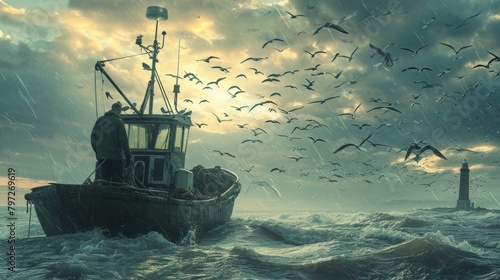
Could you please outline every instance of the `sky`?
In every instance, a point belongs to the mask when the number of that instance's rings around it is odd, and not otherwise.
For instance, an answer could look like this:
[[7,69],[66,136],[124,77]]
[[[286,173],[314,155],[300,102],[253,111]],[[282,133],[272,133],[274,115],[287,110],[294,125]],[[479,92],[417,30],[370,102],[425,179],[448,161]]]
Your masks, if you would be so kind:
[[[458,195],[458,177],[461,164],[466,158],[470,167],[470,197],[476,206],[498,209],[500,205],[499,172],[500,144],[500,61],[494,59],[500,52],[500,2],[492,0],[451,0],[319,1],[315,0],[263,1],[74,1],[70,0],[28,1],[0,0],[0,165],[3,169],[14,168],[25,189],[51,182],[80,184],[93,172],[95,157],[89,142],[90,130],[96,119],[118,101],[125,102],[107,80],[94,70],[96,61],[133,56],[105,63],[105,69],[133,102],[141,103],[150,73],[142,68],[142,63],[151,63],[135,43],[136,36],[143,35],[143,44],[152,44],[156,22],[145,17],[147,6],[161,6],[168,9],[168,20],[159,22],[159,31],[166,31],[165,42],[159,54],[157,69],[169,94],[173,89],[179,53],[179,109],[191,110],[195,125],[191,128],[186,167],[217,165],[235,171],[244,187],[234,207],[240,210],[383,211],[455,206]],[[410,143],[422,141],[440,151],[446,159],[438,157],[430,150],[425,151],[419,161],[404,158]],[[154,112],[160,115],[164,100],[156,94]],[[212,150],[227,152],[236,157],[222,156]],[[336,152],[343,144],[355,144]],[[114,99],[105,98],[108,91]],[[6,173],[0,179],[7,182]]]

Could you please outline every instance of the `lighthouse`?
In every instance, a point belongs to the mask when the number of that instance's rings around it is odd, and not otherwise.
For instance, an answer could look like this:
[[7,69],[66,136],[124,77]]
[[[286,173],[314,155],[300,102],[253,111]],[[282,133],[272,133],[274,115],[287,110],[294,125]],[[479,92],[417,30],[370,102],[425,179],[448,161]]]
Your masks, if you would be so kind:
[[470,170],[467,162],[465,158],[460,171],[459,193],[456,209],[461,210],[470,210],[474,209],[474,204],[470,202],[469,195],[469,172]]

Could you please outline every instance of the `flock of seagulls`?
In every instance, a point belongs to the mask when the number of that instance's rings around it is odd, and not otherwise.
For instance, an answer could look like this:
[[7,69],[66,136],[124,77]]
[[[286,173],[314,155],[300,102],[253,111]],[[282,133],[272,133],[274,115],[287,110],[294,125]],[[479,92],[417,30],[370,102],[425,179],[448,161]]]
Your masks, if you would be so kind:
[[[237,67],[230,67],[222,55],[211,55],[195,60],[207,65],[222,76],[214,80],[206,82],[197,74],[185,71],[183,78],[201,87],[207,94],[206,103],[210,102],[211,91],[228,92],[227,106],[218,108],[219,112],[212,112],[215,121],[220,125],[232,124],[253,136],[241,140],[240,145],[271,145],[266,139],[285,139],[290,150],[276,159],[283,158],[283,165],[271,168],[266,172],[273,173],[299,174],[305,178],[316,172],[318,180],[335,183],[350,177],[366,183],[383,180],[388,172],[403,174],[410,164],[399,167],[378,166],[374,161],[352,161],[359,173],[355,174],[350,170],[344,170],[345,174],[340,174],[345,163],[341,162],[344,158],[363,154],[366,159],[370,153],[401,153],[400,162],[414,161],[418,165],[425,158],[430,161],[447,159],[440,150],[449,143],[428,144],[421,140],[417,141],[414,137],[428,137],[428,135],[415,135],[402,128],[406,124],[419,125],[422,121],[408,116],[409,109],[420,110],[418,106],[429,106],[437,102],[454,106],[463,99],[473,86],[464,83],[465,91],[461,96],[448,96],[445,90],[446,81],[438,78],[447,78],[450,72],[457,72],[454,68],[439,69],[436,65],[415,65],[422,58],[429,54],[431,48],[439,50],[441,45],[452,51],[451,64],[461,54],[471,51],[475,47],[469,44],[458,47],[446,42],[422,42],[421,46],[394,48],[404,42],[389,42],[385,47],[375,40],[364,45],[352,45],[349,36],[354,36],[355,32],[350,26],[350,18],[334,22],[325,22],[292,35],[297,38],[304,38],[304,44],[322,36],[345,42],[352,51],[346,55],[344,51],[320,49],[313,43],[308,47],[293,50],[297,55],[301,55],[311,63],[290,68],[278,67],[266,62],[266,69],[262,66],[263,62],[284,54],[284,49],[293,48],[284,32],[275,32],[283,36],[274,36],[249,47],[250,56],[243,58]],[[358,72],[348,67],[338,69],[339,65],[354,65],[363,59],[363,63],[385,67],[388,76],[397,74],[424,77],[406,85],[398,85],[403,91],[395,94],[394,100],[386,100],[371,93],[356,93],[356,85],[363,82],[364,77],[373,73],[353,76]],[[335,135],[333,127],[357,134],[368,130],[367,135],[360,141],[336,146],[324,135]],[[404,148],[390,143],[377,143],[380,135],[392,135],[413,141]],[[276,116],[260,122],[238,123],[238,118],[247,114],[272,115]],[[486,63],[474,64],[467,71],[479,68],[492,69],[500,59],[494,52],[486,51],[491,56]],[[330,155],[324,155],[324,163],[319,162],[310,151],[319,145],[324,150],[330,150]],[[441,28],[461,29],[481,14],[477,13],[456,24],[450,24]],[[297,21],[310,18],[310,13],[305,12],[301,14],[284,11],[290,21]],[[323,112],[327,107],[332,112],[328,123],[315,116],[315,112]],[[354,93],[362,102],[351,102],[351,107],[340,107],[338,101],[350,100]],[[253,80],[260,85],[258,90],[243,87],[241,81]],[[289,133],[276,134],[271,138],[275,126],[290,126]],[[216,155],[237,158],[239,154],[218,150],[211,150]],[[312,170],[297,169],[292,164],[305,163],[319,167]],[[256,161],[248,169],[239,169],[250,174],[263,167]],[[426,21],[422,29],[436,28],[436,17]],[[402,95],[408,90],[403,88],[413,88],[412,94]],[[463,79],[469,74],[463,72],[459,79]],[[207,123],[197,124],[203,130]],[[339,161],[328,164],[327,159]],[[294,100],[295,95],[296,103],[282,101]],[[383,13],[372,17],[387,16]],[[319,86],[331,83],[330,87]],[[273,73],[265,73],[273,69]],[[349,121],[348,126],[342,124]],[[234,69],[240,69],[236,74]]]

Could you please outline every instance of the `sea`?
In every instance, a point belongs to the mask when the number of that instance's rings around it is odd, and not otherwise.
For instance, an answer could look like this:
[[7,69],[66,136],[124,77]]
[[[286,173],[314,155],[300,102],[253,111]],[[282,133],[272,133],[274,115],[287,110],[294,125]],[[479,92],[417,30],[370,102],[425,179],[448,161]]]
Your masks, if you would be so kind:
[[[100,230],[61,236],[45,237],[33,209],[31,223],[26,207],[19,206],[16,210],[14,237],[8,225],[13,216],[5,215],[0,230],[2,258],[0,279],[238,279],[500,279],[500,210],[459,211],[443,208],[414,210],[405,212],[356,213],[284,211],[266,212],[236,210],[228,223],[213,230],[203,239],[196,241],[195,233],[189,234],[181,244],[173,244],[155,232],[135,238],[109,237]],[[15,249],[8,242],[15,239]],[[12,251],[15,256],[13,264],[12,259]]]

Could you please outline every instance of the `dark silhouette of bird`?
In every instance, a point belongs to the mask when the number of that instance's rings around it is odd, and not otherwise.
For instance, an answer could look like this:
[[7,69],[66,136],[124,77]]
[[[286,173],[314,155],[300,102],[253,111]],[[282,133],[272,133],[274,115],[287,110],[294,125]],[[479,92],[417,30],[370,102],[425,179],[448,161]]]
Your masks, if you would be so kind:
[[412,50],[408,48],[400,48],[400,49],[408,51],[412,53],[412,59],[417,55],[419,51],[428,46],[426,45],[423,46],[415,50]]
[[261,83],[270,82],[280,82],[280,80],[275,78],[268,78],[264,79]]
[[298,17],[305,17],[305,15],[299,14],[295,15],[287,11],[284,11],[288,14],[289,14],[291,19],[294,19]]
[[166,73],[168,74],[164,74],[167,76],[178,79],[183,79],[183,78],[177,75],[172,74],[170,73]]
[[264,73],[255,68],[247,68],[250,70],[254,70],[254,74],[260,74],[264,75]]
[[386,52],[370,43],[369,46],[371,48],[375,50],[380,57],[384,58],[385,63],[387,67],[392,67],[393,65],[393,61],[391,56],[390,53]]
[[352,119],[355,119],[355,114],[358,109],[362,104],[361,102],[354,110],[353,113],[343,113],[339,114],[339,116],[346,115],[350,115]]
[[437,180],[435,180],[429,183],[424,183],[419,185],[425,185],[429,187],[432,186],[430,185],[434,183],[438,181]]
[[323,139],[319,138],[315,138],[308,136],[310,137],[306,137],[314,142],[313,143],[313,144],[317,142],[327,142]]
[[288,158],[296,160],[294,161],[297,162],[301,159],[302,159],[306,158],[301,156],[299,157],[289,156],[285,156]]
[[200,103],[197,104],[207,103],[211,103],[208,101],[210,100],[204,99],[198,102]]
[[390,110],[400,113],[402,113],[402,112],[392,107],[388,106],[378,106],[380,107],[376,107],[371,109],[366,112],[368,112],[380,109],[383,109],[387,111]]
[[313,34],[314,35],[318,34],[323,28],[333,29],[345,34],[349,34],[345,29],[338,25],[336,25],[332,23],[326,22],[318,28],[316,30]]
[[249,112],[253,110],[254,108],[258,106],[262,106],[266,104],[273,104],[277,106],[278,105],[274,102],[270,100],[266,101],[264,101],[256,104],[252,106],[249,110]]
[[460,47],[457,51],[452,45],[446,43],[440,42],[438,43],[445,46],[446,46],[452,49],[455,55],[459,55],[458,54],[460,51],[473,46],[474,45],[468,45]]
[[262,57],[264,58],[258,57],[250,57],[248,58],[247,58],[240,62],[240,64],[241,64],[247,61],[255,61],[259,62],[268,58],[269,57]]
[[496,55],[488,51],[487,52],[493,56],[493,58],[489,60],[487,64],[486,65],[480,64],[476,65],[471,68],[472,69],[479,67],[490,68],[491,63],[492,63],[496,61],[500,61],[500,57],[499,57]]
[[242,169],[240,168],[241,171],[249,172],[247,173],[251,172],[251,171],[254,167],[254,165],[252,165],[249,169],[245,170],[246,169]]
[[226,67],[218,66],[213,66],[210,68],[218,69],[223,72],[228,73],[229,73],[229,69],[231,69],[231,67],[227,67],[226,69]]
[[264,142],[258,139],[247,139],[245,140],[244,140],[240,143],[243,144],[248,142],[255,143],[262,143]]
[[218,86],[219,88],[220,86],[219,87],[219,82],[220,82],[228,77],[220,77],[222,78],[218,78],[216,81],[212,81],[208,83],[207,82],[207,86],[212,85],[210,84],[214,84]]
[[246,124],[234,124],[237,126],[242,129],[245,128],[246,125],[247,127],[248,123],[244,123]]
[[299,106],[301,107],[298,107],[288,110],[283,109],[278,107],[278,108],[281,112],[285,114],[289,114],[300,109],[304,108],[304,106]]
[[424,70],[433,71],[432,69],[426,67],[420,68],[415,67],[411,66],[413,67],[409,67],[402,70],[401,72],[404,72],[410,70],[416,70],[416,74],[418,74],[424,71]]
[[254,136],[257,136],[263,133],[267,134],[267,132],[261,128],[258,128],[258,127],[254,129],[250,129],[254,134]]
[[246,75],[244,74],[239,74],[235,77],[238,78],[242,77],[246,79],[247,79]]
[[282,168],[273,168],[270,170],[270,172],[279,171],[277,172],[282,173],[286,171]]
[[360,124],[362,125],[356,124],[352,124],[352,126],[354,126],[359,127],[357,128],[361,130],[363,127],[368,126],[372,126],[369,124]]
[[[468,21],[480,15],[481,13],[482,12],[478,12],[478,13],[473,15],[466,18],[460,23],[456,25],[455,29],[458,29],[466,25]],[[447,26],[451,27],[455,25],[456,24],[448,24],[445,26]]]
[[227,92],[231,95],[231,98],[236,98],[238,94],[244,93],[246,91],[238,90],[240,91],[237,91],[234,93]]
[[428,150],[432,151],[435,155],[443,159],[447,159],[446,158],[439,150],[432,146],[424,143],[423,141],[420,141],[411,143],[410,144],[407,150],[404,160],[406,161],[410,155],[411,153],[415,154],[415,156],[414,160],[418,163],[418,162],[421,158],[421,156],[424,152]]
[[336,55],[333,59],[332,62],[334,61],[337,56],[343,58],[347,58],[349,63],[353,58],[354,53],[358,50],[359,47],[356,47],[354,50],[349,56],[341,55],[338,53]]
[[280,41],[278,42],[283,42],[285,41],[279,38],[275,38],[270,40],[269,40],[263,44],[262,49],[268,45],[269,44],[273,42]]
[[443,87],[443,84],[436,83],[434,84],[429,84],[428,82],[421,80],[417,81],[414,81],[414,83],[422,83],[425,85],[421,88],[428,88]]
[[322,100],[318,100],[307,103],[310,104],[314,104],[316,103],[323,104],[327,101],[333,99],[341,97],[339,96],[333,96]]
[[113,99],[113,98],[109,92],[107,90],[105,93],[106,98],[109,99]]
[[239,107],[235,106],[231,106],[229,107],[236,109],[234,110],[240,111],[244,108],[248,108],[250,106],[241,106]]
[[280,123],[280,122],[276,120],[266,120],[265,123],[281,124]]
[[307,71],[318,71],[318,67],[322,64],[318,64],[316,66],[309,68],[303,70]]
[[198,128],[201,128],[203,126],[209,126],[205,123],[200,123],[202,124],[196,123],[194,124],[198,126]]
[[208,57],[203,59],[199,59],[195,61],[204,61],[202,62],[210,63],[210,60],[213,59],[221,59],[218,57],[214,56],[210,56]]
[[307,53],[311,56],[311,59],[315,57],[315,55],[320,54],[326,54],[327,52],[319,50],[320,51],[314,51],[316,52],[312,53],[306,50],[303,51]]
[[150,71],[153,69],[147,64],[143,62],[142,64],[143,68],[143,70]]
[[343,145],[338,148],[333,152],[334,154],[348,147],[354,147],[359,150],[361,150],[362,145],[372,136],[373,132],[372,132],[364,139],[358,144],[348,143]]
[[217,153],[222,156],[227,155],[231,157],[235,158],[235,156],[227,152],[223,152],[218,150],[210,150]]
[[216,118],[219,123],[221,123],[225,121],[232,121],[232,119],[220,119],[216,114],[212,112],[212,113]]

